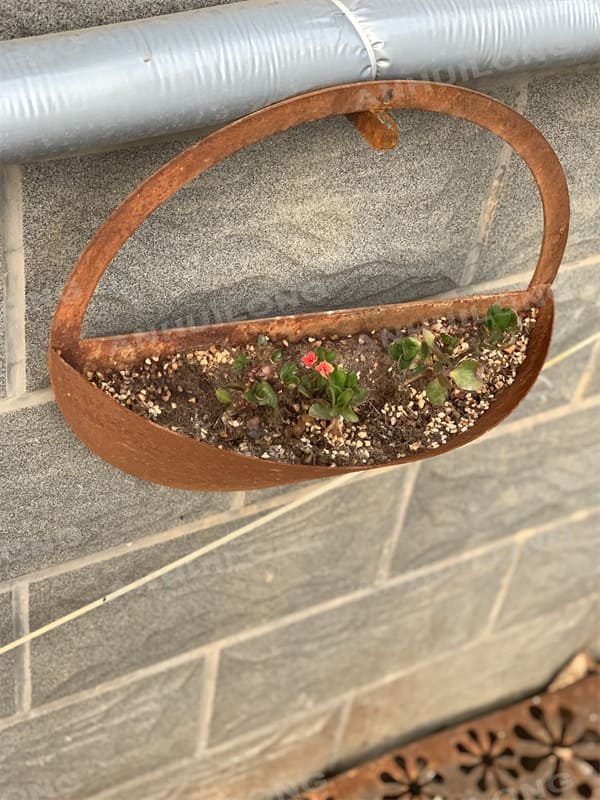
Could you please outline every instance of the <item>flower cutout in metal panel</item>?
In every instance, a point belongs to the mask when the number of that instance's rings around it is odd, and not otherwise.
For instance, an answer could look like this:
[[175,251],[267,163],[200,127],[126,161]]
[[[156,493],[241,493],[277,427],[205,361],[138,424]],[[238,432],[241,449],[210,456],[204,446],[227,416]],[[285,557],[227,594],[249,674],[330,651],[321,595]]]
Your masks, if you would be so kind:
[[600,793],[600,784],[596,776],[600,773],[600,733],[590,728],[580,729],[571,710],[561,705],[554,714],[546,714],[542,708],[533,704],[528,710],[533,722],[531,726],[518,725],[514,727],[515,736],[521,741],[523,751],[520,755],[519,761],[523,769],[530,773],[542,770],[547,776],[545,780],[548,797],[561,797],[574,790],[574,797],[591,798]]
[[438,787],[444,782],[444,777],[428,766],[427,759],[417,756],[409,766],[405,757],[397,755],[394,760],[398,770],[393,773],[385,771],[380,774],[380,780],[387,785],[381,800],[400,800],[406,798],[423,798],[431,800],[444,800],[444,795],[440,794]]
[[472,775],[477,789],[484,793],[490,790],[503,791],[513,785],[519,774],[514,765],[514,752],[512,748],[505,746],[495,731],[480,732],[472,728],[467,731],[468,741],[457,743],[456,748],[462,756],[460,768],[465,775]]

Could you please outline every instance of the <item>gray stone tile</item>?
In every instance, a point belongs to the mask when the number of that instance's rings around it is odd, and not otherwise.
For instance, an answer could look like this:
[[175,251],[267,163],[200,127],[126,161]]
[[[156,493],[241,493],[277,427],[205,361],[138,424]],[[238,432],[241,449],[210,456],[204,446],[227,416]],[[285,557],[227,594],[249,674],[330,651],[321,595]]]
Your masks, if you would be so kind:
[[599,621],[598,609],[586,602],[573,604],[553,610],[550,614],[493,637],[483,639],[472,647],[447,655],[431,664],[424,664],[410,673],[357,696],[353,703],[341,744],[340,761],[344,764],[427,734],[443,727],[453,725],[464,719],[476,716],[489,708],[502,706],[545,687],[557,671],[577,652],[588,645],[591,634]]
[[[466,561],[455,567],[410,580],[223,650],[221,656],[209,743],[217,744],[266,724],[274,724],[291,713],[313,708],[344,693],[394,673],[472,640],[479,635],[486,623],[512,551],[511,547],[500,547],[482,558]],[[465,602],[465,598],[476,598],[475,602]]]
[[[0,655],[0,718],[15,713],[15,681],[16,659],[15,652]],[[13,623],[12,600],[10,592],[0,593],[0,646],[14,640],[16,634]]]
[[[569,261],[587,257],[600,251],[600,201],[597,189],[600,179],[600,116],[598,112],[598,98],[600,94],[600,69],[594,68],[568,70],[548,77],[533,78],[530,82],[525,116],[538,127],[554,148],[564,167],[570,192],[572,220],[565,259]],[[533,179],[521,160],[514,156],[510,162],[500,200],[480,270],[480,279],[491,279],[531,269],[535,266],[541,241],[542,213]]]
[[[234,155],[193,182],[154,213],[125,245],[100,283],[90,309],[87,333],[105,334],[313,310],[390,302],[434,294],[457,286],[500,145],[490,134],[464,122],[424,113],[400,113],[401,139],[397,151],[375,153],[344,119],[336,118],[286,132]],[[47,385],[45,348],[50,320],[58,295],[79,253],[112,208],[147,175],[184,147],[180,142],[25,166],[24,174],[25,249],[29,300],[27,309],[28,379],[31,389]]]
[[120,787],[106,796],[103,800],[174,800],[271,800],[287,798],[319,786],[324,780],[323,776],[332,759],[340,717],[339,711],[335,709],[320,712],[298,721],[287,722],[280,728],[268,733],[263,732],[231,747],[207,754],[195,763],[178,766],[157,778],[151,778],[133,786]]
[[237,0],[120,0],[108,4],[100,0],[88,0],[84,4],[73,0],[44,0],[43,4],[35,0],[0,0],[0,39],[18,38],[107,24],[135,19],[229,3]]
[[600,393],[600,343],[596,343],[589,362],[590,375],[588,383],[585,390],[585,396],[591,397]]
[[196,744],[200,703],[202,664],[192,663],[138,681],[62,708],[37,715],[0,731],[0,797],[27,797],[40,796],[59,797],[63,800],[79,800],[173,762],[193,755]]
[[5,342],[5,330],[4,307],[3,274],[2,270],[1,255],[0,253],[0,397],[4,397],[6,394],[6,382],[7,378],[6,371]]
[[[381,552],[394,527],[402,478],[397,471],[382,477],[359,482],[321,496],[317,502],[296,509],[246,535],[231,544],[61,628],[32,643],[33,702],[37,705],[97,684],[197,647],[369,585],[375,577]],[[178,539],[31,585],[30,606],[31,624],[34,629],[138,578],[221,536],[233,525]]]
[[265,489],[246,491],[244,498],[244,506],[251,506],[265,504],[274,504],[285,503],[306,491],[314,490],[317,486],[329,481],[333,481],[336,479],[332,478],[330,479],[321,479],[318,483],[314,481],[308,481],[290,485],[271,487]]
[[584,519],[559,526],[555,529],[524,540],[515,572],[511,579],[497,623],[500,630],[563,607],[567,603],[594,594],[600,588],[600,512]]
[[[548,361],[565,352],[593,334],[600,332],[600,265],[587,266],[559,273],[554,286],[556,310],[551,346],[548,356]],[[513,419],[541,412],[570,401],[587,366],[590,358],[590,346],[573,353],[563,360],[542,371],[533,388],[511,417]]]
[[6,266],[4,262],[4,248],[2,234],[2,225],[0,222],[0,398],[6,395],[7,376],[6,373],[7,367],[6,363],[5,322],[5,292]]
[[109,465],[91,453],[70,431],[52,402],[41,406],[0,415],[0,476],[0,506],[3,510],[0,520],[0,581],[95,552],[228,509],[233,500],[227,493],[196,493],[170,489],[132,478]]
[[393,562],[393,572],[399,573],[468,551],[472,548],[500,539],[521,529],[538,526],[595,503],[600,493],[600,480],[597,467],[600,456],[600,442],[595,434],[600,424],[600,409],[593,408],[586,411],[576,411],[566,417],[502,436],[485,438],[472,445],[426,462],[420,470]]

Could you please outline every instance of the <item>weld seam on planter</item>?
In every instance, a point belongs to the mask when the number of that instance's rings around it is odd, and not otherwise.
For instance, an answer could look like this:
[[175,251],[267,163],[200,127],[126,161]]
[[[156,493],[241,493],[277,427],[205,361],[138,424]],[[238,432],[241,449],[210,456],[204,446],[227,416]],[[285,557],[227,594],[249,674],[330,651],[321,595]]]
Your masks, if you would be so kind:
[[377,59],[371,42],[367,33],[362,26],[360,21],[354,12],[349,9],[341,0],[330,0],[345,16],[349,21],[364,44],[369,59],[371,70],[371,80],[377,79],[378,72]]

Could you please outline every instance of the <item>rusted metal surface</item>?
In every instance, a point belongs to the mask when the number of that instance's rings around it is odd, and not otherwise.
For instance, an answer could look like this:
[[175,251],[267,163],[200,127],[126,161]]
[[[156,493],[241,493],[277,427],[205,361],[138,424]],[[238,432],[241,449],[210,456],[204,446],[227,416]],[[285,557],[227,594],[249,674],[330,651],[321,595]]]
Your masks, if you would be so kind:
[[372,112],[370,111],[365,111],[347,115],[348,120],[352,123],[363,137],[374,149],[379,150],[393,149],[397,145],[399,133],[397,122],[389,112],[385,111]]
[[600,798],[600,677],[592,676],[558,692],[535,697],[498,712],[393,750],[384,756],[340,775],[315,791],[300,795],[294,800],[409,800],[413,798],[444,800],[476,800],[483,798],[498,800],[539,800],[559,797],[565,799]]
[[[176,487],[199,490],[234,490],[260,488],[377,467],[333,468],[277,463],[217,449],[159,426],[119,405],[82,376],[85,368],[120,367],[151,354],[163,355],[225,339],[237,344],[254,340],[258,332],[295,341],[309,335],[320,336],[404,326],[442,315],[458,319],[481,315],[494,301],[521,309],[537,304],[541,310],[529,345],[527,358],[512,386],[505,390],[473,427],[435,450],[438,455],[473,440],[505,418],[528,392],[541,368],[550,342],[553,316],[552,284],[566,245],[569,215],[568,192],[560,162],[540,132],[519,114],[490,97],[455,86],[417,81],[390,81],[336,87],[293,98],[245,117],[190,147],[149,178],[112,213],[84,251],[69,278],[55,311],[49,343],[49,370],[57,402],[72,430],[98,455],[123,470],[144,479]],[[528,289],[522,292],[391,305],[226,324],[86,340],[80,340],[83,319],[97,283],[122,245],[153,211],[189,181],[228,156],[279,131],[333,115],[378,114],[394,108],[436,111],[476,123],[505,139],[528,164],[539,187],[544,213],[544,234],[539,259]],[[413,454],[396,463],[406,463],[433,455],[433,451]]]

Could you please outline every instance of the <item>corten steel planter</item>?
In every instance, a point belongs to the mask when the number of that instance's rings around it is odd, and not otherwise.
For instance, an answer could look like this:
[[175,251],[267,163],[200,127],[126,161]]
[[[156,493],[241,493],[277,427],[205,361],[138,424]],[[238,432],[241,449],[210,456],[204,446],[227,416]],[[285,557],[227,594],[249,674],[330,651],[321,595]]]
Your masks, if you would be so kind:
[[[73,431],[100,457],[134,476],[166,485],[193,490],[243,490],[290,483],[387,465],[336,468],[278,463],[215,448],[158,425],[119,405],[83,376],[86,370],[123,368],[150,355],[164,356],[226,340],[235,345],[254,341],[259,333],[295,342],[307,336],[354,334],[375,329],[403,327],[443,315],[460,320],[483,314],[492,303],[511,306],[518,311],[537,305],[540,312],[529,341],[528,354],[514,381],[468,431],[456,436],[435,450],[415,453],[393,463],[406,463],[450,451],[475,439],[503,420],[525,396],[542,367],[550,341],[554,309],[551,287],[565,249],[569,219],[568,191],[561,163],[541,133],[521,115],[494,99],[471,90],[438,83],[399,80],[339,86],[288,99],[240,119],[186,149],[149,178],[112,213],[85,249],[69,278],[55,311],[49,343],[49,370],[57,403]],[[100,278],[123,244],[150,214],[184,185],[228,156],[277,132],[334,115],[346,115],[374,148],[393,148],[397,138],[395,123],[386,110],[398,108],[434,111],[473,122],[501,137],[524,159],[538,184],[544,212],[544,233],[539,259],[528,288],[523,291],[371,307],[81,340],[80,336],[85,312]]]

